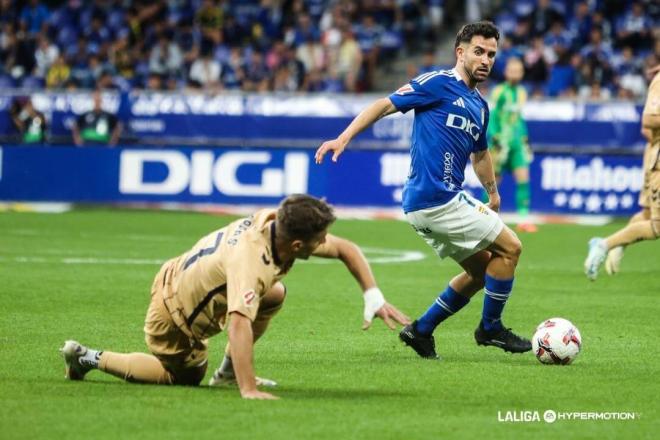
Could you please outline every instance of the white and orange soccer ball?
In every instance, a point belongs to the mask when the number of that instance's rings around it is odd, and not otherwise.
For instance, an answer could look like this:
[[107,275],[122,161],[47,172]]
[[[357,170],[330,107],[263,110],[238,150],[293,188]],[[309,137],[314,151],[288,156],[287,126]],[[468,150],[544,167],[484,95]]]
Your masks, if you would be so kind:
[[574,361],[581,349],[582,343],[582,339],[579,330],[568,320],[561,318],[551,318],[543,322],[538,326],[532,339],[533,350],[538,360],[545,364],[552,364],[567,365]]

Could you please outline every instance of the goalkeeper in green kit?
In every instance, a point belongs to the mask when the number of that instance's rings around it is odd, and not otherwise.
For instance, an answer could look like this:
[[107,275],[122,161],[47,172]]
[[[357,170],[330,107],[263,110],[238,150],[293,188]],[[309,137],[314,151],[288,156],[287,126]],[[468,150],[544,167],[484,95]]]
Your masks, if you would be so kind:
[[529,147],[527,125],[522,116],[522,109],[527,99],[527,93],[524,87],[519,84],[523,77],[524,68],[520,59],[512,57],[508,61],[505,68],[505,82],[494,87],[490,100],[490,121],[487,133],[497,180],[501,180],[502,173],[507,171],[512,173],[516,183],[515,195],[516,199],[516,207],[520,220],[517,229],[524,232],[536,232],[537,227],[529,221],[530,190],[529,175],[529,165],[532,160],[532,153]]

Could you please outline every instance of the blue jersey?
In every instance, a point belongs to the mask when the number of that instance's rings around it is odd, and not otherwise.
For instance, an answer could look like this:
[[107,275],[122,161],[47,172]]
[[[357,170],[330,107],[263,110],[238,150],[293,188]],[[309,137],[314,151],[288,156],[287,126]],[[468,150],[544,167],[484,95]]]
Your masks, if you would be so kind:
[[476,89],[470,89],[454,69],[431,72],[420,75],[391,95],[390,99],[396,108],[403,113],[415,108],[411,150],[411,169],[403,191],[403,210],[409,212],[444,204],[448,202],[461,191],[464,178],[464,171],[471,153],[487,149],[486,134],[489,116],[487,103]]

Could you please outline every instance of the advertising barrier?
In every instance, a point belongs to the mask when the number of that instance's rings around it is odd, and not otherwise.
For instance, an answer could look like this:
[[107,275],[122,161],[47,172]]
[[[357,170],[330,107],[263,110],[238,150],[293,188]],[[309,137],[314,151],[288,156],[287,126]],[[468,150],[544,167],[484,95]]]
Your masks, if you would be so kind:
[[[408,153],[385,150],[347,150],[336,164],[328,160],[322,165],[314,164],[314,150],[266,147],[256,148],[205,148],[176,147],[160,148],[138,147],[30,147],[9,145],[0,148],[0,201],[47,201],[85,203],[116,203],[145,202],[207,204],[276,204],[284,196],[295,193],[307,193],[325,197],[333,204],[349,207],[400,207],[403,186],[409,167],[410,160]],[[637,210],[637,200],[642,181],[641,157],[625,156],[577,156],[562,154],[537,154],[530,170],[532,189],[531,210],[544,213],[629,215]],[[504,211],[513,211],[514,186],[509,177],[500,184]],[[478,196],[481,190],[475,173],[468,166],[464,189]]]
[[[268,146],[279,147],[314,147],[324,140],[336,137],[359,112],[380,95],[311,95],[273,94],[261,95],[237,94],[203,95],[132,92],[128,94],[108,93],[103,96],[103,109],[117,115],[125,127],[123,139],[131,142],[164,145]],[[637,153],[643,149],[644,142],[640,133],[641,105],[625,101],[600,103],[549,100],[545,101],[531,101],[525,106],[524,113],[529,125],[529,136],[533,148],[540,151]],[[70,141],[71,127],[77,116],[91,109],[93,104],[89,93],[42,93],[32,94],[32,100],[36,108],[44,113],[49,123],[52,141]],[[413,120],[413,111],[405,115],[399,113],[379,121],[356,138],[353,147],[408,149]],[[0,93],[0,135],[6,138],[15,132],[9,114],[13,96]]]

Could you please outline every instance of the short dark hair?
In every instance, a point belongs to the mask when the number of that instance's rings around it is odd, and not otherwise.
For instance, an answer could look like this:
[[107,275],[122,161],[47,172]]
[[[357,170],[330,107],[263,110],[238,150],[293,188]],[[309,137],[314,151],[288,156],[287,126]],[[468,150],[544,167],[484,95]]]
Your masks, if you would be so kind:
[[297,239],[305,241],[309,241],[317,235],[328,228],[336,219],[332,207],[323,200],[304,194],[296,194],[288,197],[280,203],[277,213],[277,230],[285,238],[292,241]]
[[491,22],[486,20],[464,25],[457,34],[455,42],[455,49],[462,43],[470,43],[472,39],[475,35],[483,36],[485,38],[494,38],[499,42],[500,34],[498,28]]

